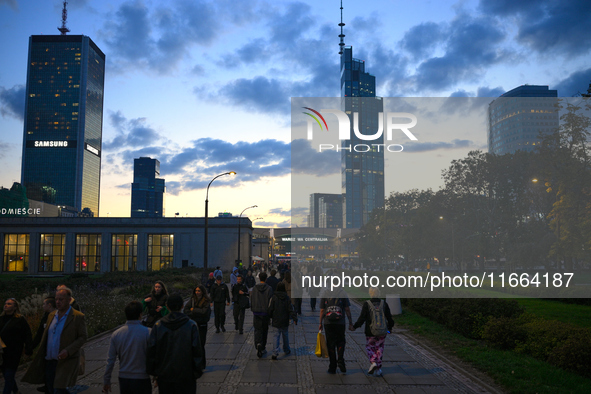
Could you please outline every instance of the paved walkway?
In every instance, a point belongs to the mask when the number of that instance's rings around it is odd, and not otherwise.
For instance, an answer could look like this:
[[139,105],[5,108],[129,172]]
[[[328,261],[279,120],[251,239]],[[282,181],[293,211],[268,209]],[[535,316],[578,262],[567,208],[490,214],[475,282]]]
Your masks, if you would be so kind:
[[[277,361],[271,360],[272,326],[270,330],[266,356],[258,360],[253,343],[252,313],[247,310],[244,335],[239,335],[233,328],[233,318],[227,306],[227,333],[216,334],[211,323],[206,345],[207,368],[197,384],[199,394],[221,394],[274,393],[288,394],[363,393],[488,393],[486,389],[431,354],[421,346],[396,333],[388,335],[384,354],[383,377],[374,377],[367,374],[369,364],[365,351],[365,338],[363,328],[351,332],[347,330],[347,345],[345,355],[347,366],[347,374],[327,375],[328,359],[319,359],[314,354],[318,325],[318,314],[311,312],[308,300],[303,300],[303,313],[297,326],[291,325],[289,332],[292,352],[288,357],[281,353]],[[110,333],[93,339],[85,345],[86,359],[86,374],[79,379],[78,392],[89,394],[101,393],[103,376],[109,344]],[[37,393],[35,387],[18,382],[22,393]],[[112,384],[114,393],[118,393],[118,367],[116,363]],[[351,307],[354,320],[360,313],[360,306],[355,303]]]

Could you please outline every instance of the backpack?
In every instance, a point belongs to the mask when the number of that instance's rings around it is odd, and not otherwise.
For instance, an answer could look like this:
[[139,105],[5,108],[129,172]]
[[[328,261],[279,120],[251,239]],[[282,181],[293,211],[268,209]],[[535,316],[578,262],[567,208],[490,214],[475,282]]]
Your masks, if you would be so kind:
[[384,311],[384,301],[381,299],[380,304],[377,309],[371,301],[366,301],[369,305],[370,316],[370,331],[373,336],[380,337],[384,336],[388,333],[387,327],[387,323]]
[[331,323],[339,323],[344,320],[343,310],[341,306],[339,305],[342,305],[342,301],[339,297],[339,299],[335,299],[337,300],[335,305],[328,306],[326,309],[326,316],[327,320]]

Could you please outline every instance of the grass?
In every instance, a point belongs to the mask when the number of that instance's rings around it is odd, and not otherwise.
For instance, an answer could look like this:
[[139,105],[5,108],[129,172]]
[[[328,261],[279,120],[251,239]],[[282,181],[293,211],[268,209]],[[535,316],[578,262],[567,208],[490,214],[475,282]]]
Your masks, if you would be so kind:
[[498,384],[512,393],[587,393],[591,385],[591,380],[570,372],[554,367],[547,363],[528,356],[508,351],[503,351],[488,347],[480,341],[465,338],[441,325],[421,316],[408,308],[405,308],[403,314],[395,317],[397,324],[426,339],[432,344],[441,348],[444,352],[452,354],[490,376]]
[[591,328],[591,306],[584,305],[568,304],[559,301],[536,299],[527,299],[516,299],[518,303],[524,307],[526,311],[545,319],[550,320],[556,320],[587,328]]

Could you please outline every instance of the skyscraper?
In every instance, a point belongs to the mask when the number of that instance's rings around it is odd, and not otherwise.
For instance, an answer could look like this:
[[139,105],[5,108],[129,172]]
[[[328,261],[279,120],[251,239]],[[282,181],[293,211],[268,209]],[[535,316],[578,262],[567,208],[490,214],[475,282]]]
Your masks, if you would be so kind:
[[556,106],[557,102],[557,90],[549,90],[548,86],[530,85],[522,85],[505,93],[490,103],[488,110],[488,126],[487,137],[489,153],[500,154],[513,153],[518,150],[529,151],[534,150],[539,142],[540,133],[544,134],[549,133],[559,127],[559,116]]
[[132,185],[131,208],[131,217],[164,217],[164,212],[165,180],[160,178],[160,163],[157,159],[153,159],[148,157],[141,157],[138,159],[134,159],[134,179]]
[[343,141],[341,158],[342,178],[343,212],[343,228],[359,228],[369,221],[371,211],[384,206],[384,152],[375,145],[383,144],[383,135],[379,138],[372,140],[372,147],[370,151],[358,152],[351,148],[358,144],[365,143],[353,131],[355,124],[354,113],[358,113],[358,129],[362,135],[374,135],[379,128],[379,113],[383,112],[383,100],[375,95],[376,87],[375,77],[365,71],[365,61],[353,58],[353,48],[344,44],[342,13],[343,6],[341,2],[341,32],[340,36],[341,84],[341,97],[343,97],[343,110],[349,115],[351,127],[351,139]]
[[[319,228],[338,228],[342,227],[342,194],[312,193],[310,196],[310,204],[308,222],[308,227]],[[340,217],[336,217],[338,214]]]
[[64,35],[68,30],[63,23],[61,35],[35,35],[30,37],[27,76],[21,181],[26,188],[28,198],[49,203],[71,207],[77,211],[98,216],[99,212],[103,103],[105,55],[89,37],[81,35]]

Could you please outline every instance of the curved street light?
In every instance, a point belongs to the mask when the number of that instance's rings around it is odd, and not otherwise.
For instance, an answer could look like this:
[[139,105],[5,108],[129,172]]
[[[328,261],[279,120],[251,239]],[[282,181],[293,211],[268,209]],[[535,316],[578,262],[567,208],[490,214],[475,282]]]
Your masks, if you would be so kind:
[[208,268],[208,196],[209,188],[214,180],[222,176],[229,175],[236,175],[236,172],[230,171],[231,172],[226,172],[218,175],[213,178],[209,183],[206,190],[205,211],[204,239],[204,265],[203,263],[204,271]]
[[240,238],[241,232],[241,219],[242,215],[246,210],[257,207],[257,205],[253,205],[246,208],[240,213],[238,223],[238,246],[237,255],[236,266],[239,266],[241,262],[241,255],[240,251],[241,237]]

